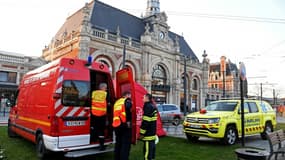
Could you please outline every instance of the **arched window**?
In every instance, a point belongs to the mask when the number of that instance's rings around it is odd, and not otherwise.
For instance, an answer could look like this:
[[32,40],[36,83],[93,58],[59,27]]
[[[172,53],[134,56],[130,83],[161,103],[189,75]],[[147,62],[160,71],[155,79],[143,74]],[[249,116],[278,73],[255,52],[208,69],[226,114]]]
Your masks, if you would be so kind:
[[193,79],[192,86],[192,90],[198,90],[198,83],[197,79]]
[[153,69],[152,77],[153,83],[153,84],[157,85],[161,85],[166,84],[166,80],[167,80],[165,69],[160,65],[155,65]]
[[153,67],[152,78],[152,83],[151,88],[152,92],[151,93],[156,96],[153,96],[153,97],[157,103],[166,103],[167,101],[167,92],[171,91],[170,90],[170,86],[168,85],[167,84],[167,78],[165,69],[160,65],[156,65]]

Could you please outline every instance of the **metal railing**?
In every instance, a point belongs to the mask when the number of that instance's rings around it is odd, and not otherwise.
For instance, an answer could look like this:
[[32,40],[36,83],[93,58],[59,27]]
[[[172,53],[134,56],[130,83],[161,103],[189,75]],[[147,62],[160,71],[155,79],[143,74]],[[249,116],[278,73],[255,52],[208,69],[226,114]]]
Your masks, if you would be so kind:
[[107,31],[102,31],[97,29],[93,29],[92,34],[94,37],[104,40],[115,42],[136,48],[141,48],[141,46],[140,42],[135,41],[130,38],[122,37],[119,35],[112,33],[111,33],[106,30]]

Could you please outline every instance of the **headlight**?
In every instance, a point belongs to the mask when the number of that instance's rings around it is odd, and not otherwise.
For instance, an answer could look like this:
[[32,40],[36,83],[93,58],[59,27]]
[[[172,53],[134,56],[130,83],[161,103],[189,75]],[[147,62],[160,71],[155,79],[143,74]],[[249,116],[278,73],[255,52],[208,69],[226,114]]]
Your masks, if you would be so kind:
[[209,124],[219,123],[220,119],[221,118],[209,118],[208,121]]

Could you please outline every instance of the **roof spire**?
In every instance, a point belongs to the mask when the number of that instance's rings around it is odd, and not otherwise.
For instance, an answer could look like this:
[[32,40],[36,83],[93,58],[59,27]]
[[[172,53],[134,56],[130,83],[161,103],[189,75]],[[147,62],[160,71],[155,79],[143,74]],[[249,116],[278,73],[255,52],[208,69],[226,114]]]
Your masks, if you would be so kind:
[[147,2],[146,17],[149,16],[159,13],[160,13],[160,4],[159,0],[148,0]]

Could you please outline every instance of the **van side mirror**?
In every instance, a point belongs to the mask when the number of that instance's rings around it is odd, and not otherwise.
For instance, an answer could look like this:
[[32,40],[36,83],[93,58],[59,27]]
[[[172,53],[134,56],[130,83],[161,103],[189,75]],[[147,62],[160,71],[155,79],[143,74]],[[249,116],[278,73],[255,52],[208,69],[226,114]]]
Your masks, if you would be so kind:
[[8,100],[6,102],[6,106],[8,107],[12,107],[16,104],[12,102],[14,101]]

